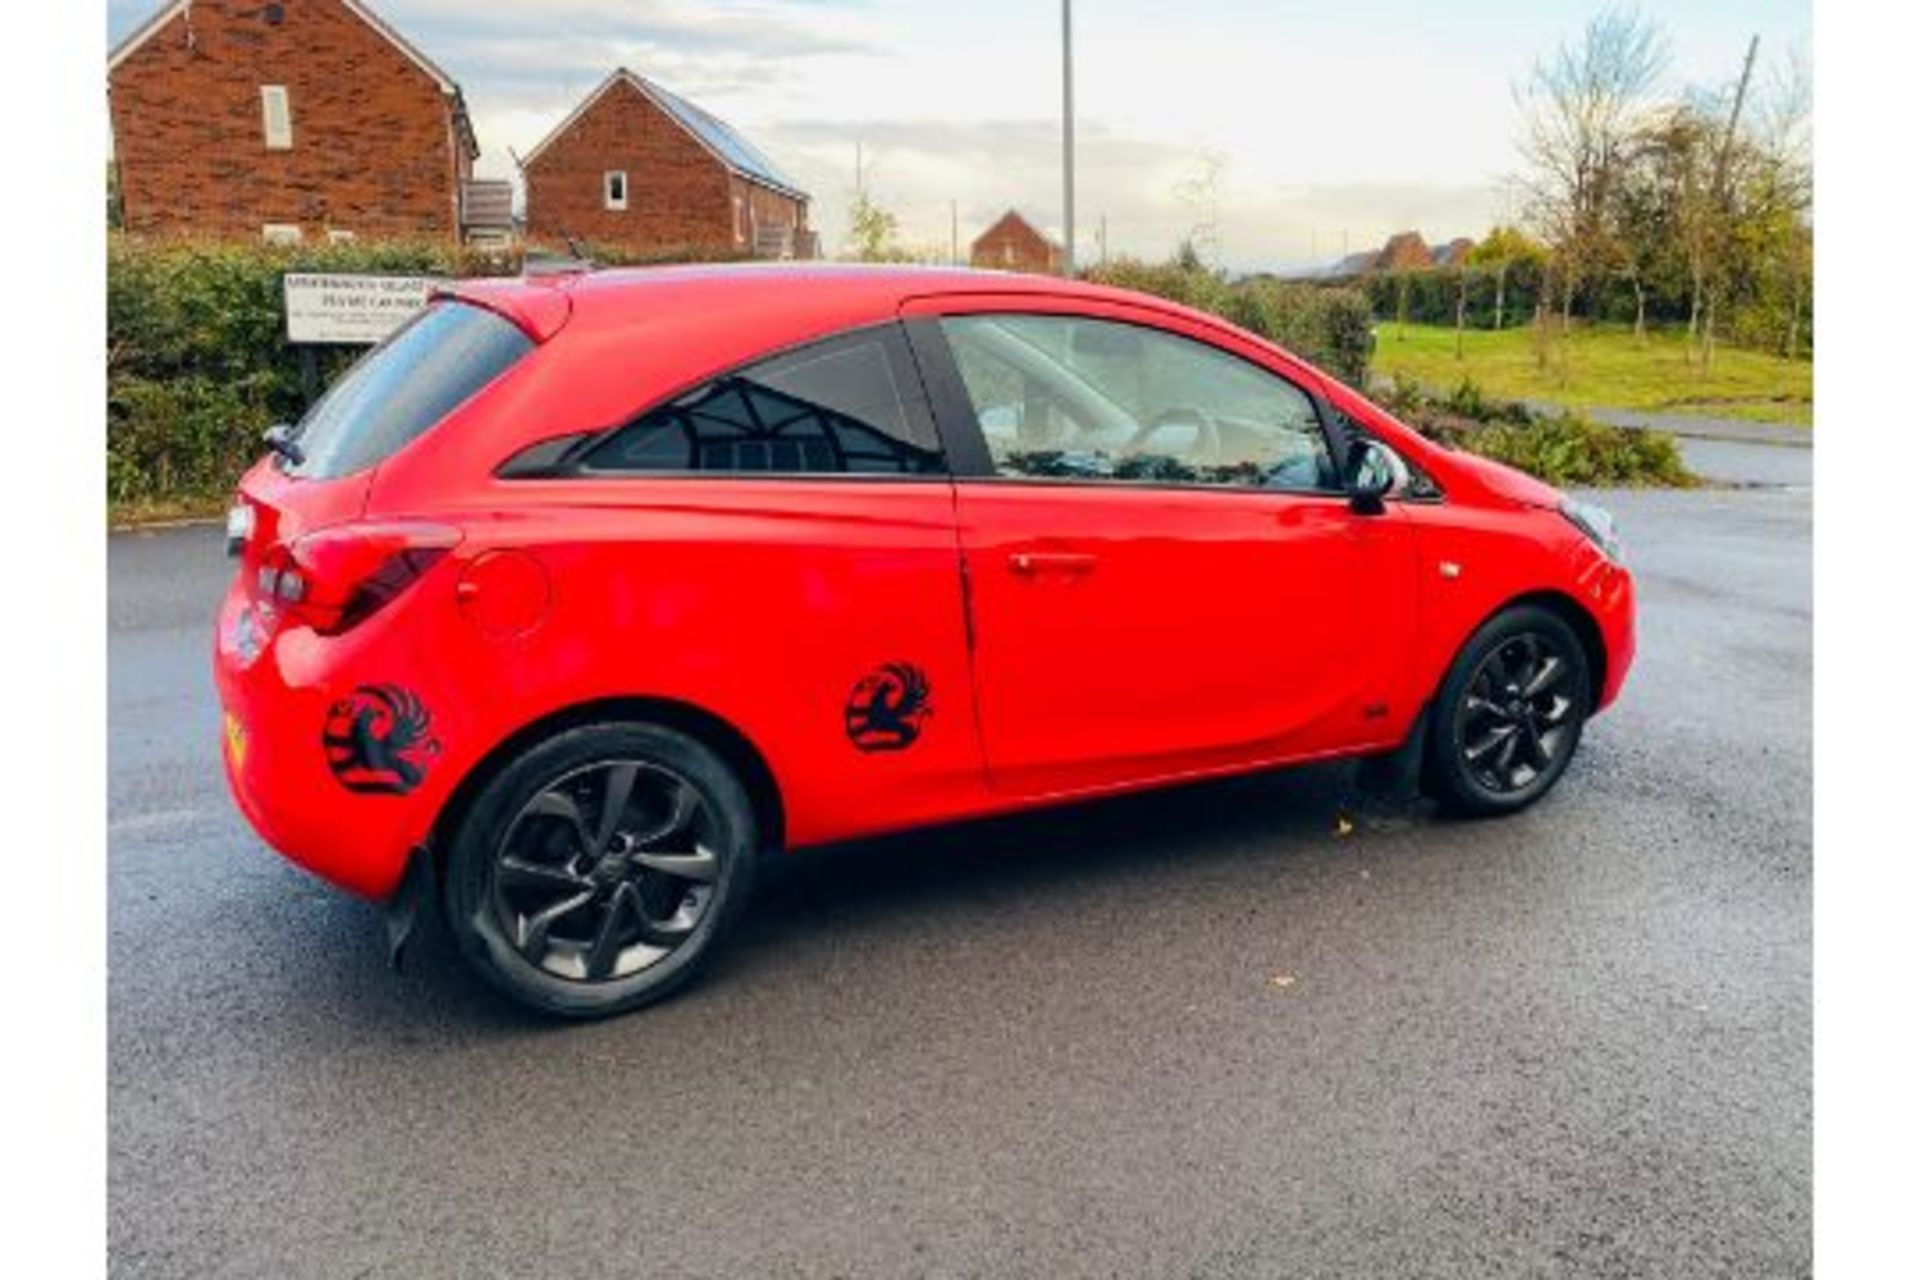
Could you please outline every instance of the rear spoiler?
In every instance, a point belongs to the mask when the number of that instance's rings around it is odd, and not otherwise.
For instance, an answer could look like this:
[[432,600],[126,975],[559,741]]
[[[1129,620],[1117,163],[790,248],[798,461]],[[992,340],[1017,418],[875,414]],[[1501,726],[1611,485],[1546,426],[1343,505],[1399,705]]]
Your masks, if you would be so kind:
[[513,323],[537,343],[544,343],[566,325],[571,313],[572,303],[564,280],[475,279],[447,282],[437,286],[429,293],[430,300],[450,299],[495,312]]

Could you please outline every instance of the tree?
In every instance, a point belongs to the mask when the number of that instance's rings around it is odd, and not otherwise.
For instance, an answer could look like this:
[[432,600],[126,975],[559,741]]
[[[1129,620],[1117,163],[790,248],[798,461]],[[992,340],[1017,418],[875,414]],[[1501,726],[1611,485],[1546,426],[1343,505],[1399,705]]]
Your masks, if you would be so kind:
[[877,204],[865,189],[855,190],[850,203],[848,216],[850,256],[856,261],[881,262],[897,260],[902,252],[896,242],[899,224],[897,216]]
[[1464,360],[1464,338],[1470,281],[1469,271],[1463,262],[1451,265],[1448,269],[1451,273],[1455,290],[1454,320],[1455,324],[1455,360]]
[[1551,57],[1537,64],[1522,101],[1526,122],[1520,148],[1528,167],[1520,180],[1531,222],[1553,250],[1561,296],[1562,330],[1569,325],[1575,291],[1600,268],[1607,254],[1606,220],[1612,187],[1630,156],[1634,137],[1642,127],[1651,95],[1667,66],[1667,45],[1660,27],[1630,11],[1609,10],[1590,20],[1577,44],[1563,44]]
[[1219,212],[1220,190],[1227,162],[1226,156],[1219,151],[1207,150],[1197,155],[1189,172],[1173,186],[1174,198],[1187,208],[1193,221],[1182,243],[1182,252],[1189,252],[1201,261],[1210,265],[1218,260],[1220,249]]
[[1790,359],[1797,357],[1802,328],[1811,302],[1813,261],[1812,100],[1811,73],[1802,52],[1790,49],[1785,66],[1777,70],[1759,109],[1759,141],[1765,190],[1776,207],[1775,239],[1772,248],[1786,313],[1780,336],[1783,355]]
[[1684,102],[1668,109],[1644,134],[1630,206],[1640,224],[1635,233],[1642,236],[1665,235],[1687,298],[1687,332],[1690,353],[1701,331],[1708,296],[1719,269],[1724,230],[1723,211],[1713,191],[1715,121],[1698,102]]
[[1637,342],[1645,342],[1649,292],[1656,280],[1670,271],[1678,259],[1674,246],[1680,242],[1676,206],[1662,182],[1662,171],[1656,162],[1659,145],[1656,134],[1648,133],[1641,136],[1634,155],[1611,188],[1606,240],[1613,273],[1626,280],[1634,295],[1635,308],[1634,331]]
[[1547,254],[1545,248],[1518,228],[1510,225],[1496,225],[1467,255],[1468,265],[1492,270],[1495,286],[1493,329],[1497,331],[1503,328],[1508,274],[1515,265],[1526,262],[1537,268],[1544,265]]

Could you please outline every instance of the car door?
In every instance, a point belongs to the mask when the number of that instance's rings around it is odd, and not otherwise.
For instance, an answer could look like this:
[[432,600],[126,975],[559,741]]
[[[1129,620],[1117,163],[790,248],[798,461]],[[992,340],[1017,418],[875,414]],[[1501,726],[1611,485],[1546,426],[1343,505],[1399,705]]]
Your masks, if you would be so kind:
[[618,695],[666,698],[700,708],[740,730],[780,780],[786,839],[802,845],[940,818],[977,808],[984,792],[948,466],[900,325],[890,319],[769,353],[651,401],[554,479],[515,480],[522,495],[557,506],[548,559],[565,588],[547,633],[584,637],[557,653],[541,680],[558,680],[585,654],[617,652],[619,660],[592,664],[581,675],[605,687],[570,686],[562,706]]
[[992,787],[1011,796],[1061,793],[1360,749],[1403,733],[1415,709],[1396,705],[1411,646],[1413,594],[1410,531],[1397,506],[1375,515],[1357,514],[1338,485],[1335,450],[1306,370],[1283,372],[1276,359],[1225,331],[1145,308],[1026,298],[929,299],[909,305],[909,328],[956,466],[956,512],[968,592],[979,725]]

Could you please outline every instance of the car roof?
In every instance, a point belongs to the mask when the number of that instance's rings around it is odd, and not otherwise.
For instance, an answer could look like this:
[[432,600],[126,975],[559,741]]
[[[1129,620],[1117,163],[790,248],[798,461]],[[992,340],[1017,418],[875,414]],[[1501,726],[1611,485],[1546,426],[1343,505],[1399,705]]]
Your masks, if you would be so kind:
[[[890,318],[910,299],[966,294],[1027,295],[1130,302],[1174,313],[1200,315],[1174,303],[1104,286],[1056,277],[952,267],[821,263],[772,263],[756,262],[598,269],[552,273],[512,279],[479,279],[454,282],[443,291],[501,312],[541,341],[565,325],[594,329],[619,329],[660,320],[663,315],[687,316],[721,310],[752,317],[761,328],[777,327],[778,317],[791,313],[797,327],[812,327],[829,315],[844,325]],[[1225,323],[1214,317],[1201,317],[1216,325]]]

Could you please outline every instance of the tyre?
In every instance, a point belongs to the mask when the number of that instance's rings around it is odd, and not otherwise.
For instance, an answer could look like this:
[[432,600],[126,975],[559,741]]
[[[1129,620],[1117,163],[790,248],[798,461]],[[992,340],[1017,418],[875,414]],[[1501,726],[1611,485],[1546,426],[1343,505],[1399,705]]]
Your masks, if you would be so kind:
[[629,1010],[665,997],[693,978],[727,932],[749,895],[759,837],[751,802],[741,783],[713,750],[685,734],[653,724],[606,723],[567,730],[531,748],[491,778],[457,825],[448,853],[444,900],[451,929],[467,961],[505,993],[547,1014],[586,1019]]
[[1563,774],[1577,747],[1592,704],[1591,675],[1585,649],[1569,623],[1558,613],[1538,606],[1516,606],[1489,619],[1465,644],[1445,679],[1431,712],[1424,770],[1426,784],[1445,810],[1462,815],[1481,816],[1514,813],[1541,798]]

